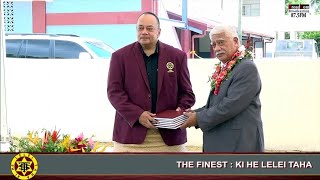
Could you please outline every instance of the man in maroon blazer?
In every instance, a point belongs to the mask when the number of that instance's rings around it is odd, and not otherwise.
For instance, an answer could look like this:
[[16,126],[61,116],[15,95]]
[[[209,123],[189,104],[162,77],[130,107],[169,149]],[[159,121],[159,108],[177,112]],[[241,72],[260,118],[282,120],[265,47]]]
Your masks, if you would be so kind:
[[115,141],[114,151],[123,152],[134,151],[138,152],[151,151],[184,151],[184,144],[187,140],[185,129],[158,129],[152,124],[156,122],[153,117],[158,113],[168,109],[182,111],[189,108],[195,104],[195,97],[191,86],[190,77],[187,65],[187,58],[186,53],[169,45],[163,43],[158,40],[161,31],[158,17],[154,14],[150,12],[145,12],[138,17],[137,24],[137,41],[122,48],[113,53],[110,64],[108,79],[108,98],[116,110],[113,134],[113,141]]

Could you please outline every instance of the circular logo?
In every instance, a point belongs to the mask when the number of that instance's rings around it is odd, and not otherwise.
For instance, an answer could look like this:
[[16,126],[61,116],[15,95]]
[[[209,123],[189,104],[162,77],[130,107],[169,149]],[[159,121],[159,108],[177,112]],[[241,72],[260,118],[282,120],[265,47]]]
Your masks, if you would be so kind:
[[20,153],[15,156],[14,157],[11,162],[11,170],[14,176],[17,178],[22,180],[27,179],[31,179],[37,173],[38,169],[38,163],[35,157],[28,153]]
[[166,66],[168,70],[168,72],[173,72],[174,66],[174,64],[172,62],[168,62],[166,65]]

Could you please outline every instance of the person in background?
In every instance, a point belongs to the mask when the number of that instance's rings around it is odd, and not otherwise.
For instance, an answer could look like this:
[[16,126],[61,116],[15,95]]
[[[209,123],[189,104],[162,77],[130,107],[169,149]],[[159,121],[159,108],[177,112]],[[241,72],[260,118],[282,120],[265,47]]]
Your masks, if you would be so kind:
[[203,152],[264,152],[264,142],[263,127],[261,117],[261,105],[259,97],[261,89],[261,80],[257,68],[253,62],[251,53],[242,46],[240,46],[239,37],[233,27],[225,25],[214,26],[209,35],[212,47],[217,57],[220,61],[217,65],[211,79],[211,91],[205,106],[194,111],[190,111],[185,113],[190,118],[181,126],[184,128],[194,126],[199,127],[203,132]]
[[186,129],[167,129],[157,128],[152,124],[157,122],[154,120],[155,114],[166,110],[172,110],[183,111],[193,106],[195,102],[195,96],[192,89],[189,72],[187,65],[187,58],[186,53],[162,42],[158,40],[161,32],[159,19],[153,12],[144,12],[139,17],[136,24],[137,36],[137,41],[118,50],[112,54],[109,70],[107,91],[109,100],[116,110],[113,134],[114,148],[114,152],[181,152],[186,151],[185,143],[187,142]]

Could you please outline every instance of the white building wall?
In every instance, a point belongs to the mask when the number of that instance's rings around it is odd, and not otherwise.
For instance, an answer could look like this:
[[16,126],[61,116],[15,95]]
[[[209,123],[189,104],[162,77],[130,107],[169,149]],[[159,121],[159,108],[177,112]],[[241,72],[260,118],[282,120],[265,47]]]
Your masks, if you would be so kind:
[[[5,64],[5,71],[7,98],[7,120],[14,136],[26,136],[28,130],[40,130],[44,128],[51,130],[55,128],[60,129],[62,134],[69,134],[75,136],[82,132],[87,136],[96,135],[93,140],[104,141],[111,141],[115,111],[109,102],[107,96],[107,80],[109,64],[107,60],[57,60],[17,59],[6,59]],[[320,82],[320,60],[264,60],[255,62],[259,70],[263,86],[261,94],[262,112],[262,117],[264,125],[265,141],[266,150],[283,150],[320,151],[320,110],[320,84],[314,82]],[[216,60],[202,59],[188,59],[191,80],[196,97],[196,103],[192,109],[201,107],[205,105],[210,88],[207,82],[208,76],[212,74]],[[202,146],[202,133],[200,129],[188,128],[188,145]]]
[[[305,31],[316,31],[320,30],[320,15],[314,15],[312,14],[306,18],[293,18],[288,15],[285,15],[285,0],[270,1],[268,0],[260,0],[260,16],[252,17],[242,17],[242,25],[244,30],[247,30],[266,34],[275,35],[275,32]],[[197,18],[205,18],[213,20],[219,22],[236,26],[238,26],[238,16],[239,0],[188,0],[188,16]],[[167,10],[169,10],[179,14],[181,14],[182,0],[161,0],[164,4]],[[223,9],[221,9],[221,4],[223,4]]]
[[[257,32],[274,34],[275,32],[279,32],[279,34],[282,34],[285,32],[309,31],[320,31],[320,15],[313,15],[312,13],[305,18],[293,18],[288,15],[285,15],[285,0],[279,0],[271,2],[267,0],[260,0],[260,8],[261,12],[260,16],[254,17],[243,17],[243,21],[242,23],[244,28],[252,29]],[[285,36],[280,35],[281,39]]]
[[260,16],[243,16],[242,19],[242,23],[243,29],[264,34],[271,35],[273,36],[275,32],[275,23],[279,17],[283,14],[284,14],[284,0],[274,1],[271,3],[267,0],[260,0]]

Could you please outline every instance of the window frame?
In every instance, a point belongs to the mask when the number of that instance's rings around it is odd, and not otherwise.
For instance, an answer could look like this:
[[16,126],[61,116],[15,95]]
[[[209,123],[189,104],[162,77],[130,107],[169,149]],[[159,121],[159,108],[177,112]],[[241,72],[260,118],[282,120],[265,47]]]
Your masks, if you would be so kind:
[[[261,1],[259,0],[243,0],[242,7],[242,16],[247,17],[254,17],[261,16]],[[254,8],[251,6],[255,6],[253,5],[258,5],[259,8]],[[256,15],[255,11],[259,12]]]
[[[79,59],[79,55],[81,52],[85,52],[89,54],[90,54],[91,59],[93,59],[93,55],[84,47],[80,44],[76,42],[68,40],[56,39],[54,39],[53,42],[53,58],[56,59]],[[59,42],[65,42],[74,44],[83,49],[85,51],[80,51],[77,57],[75,58],[56,58],[56,44],[57,40]]]

